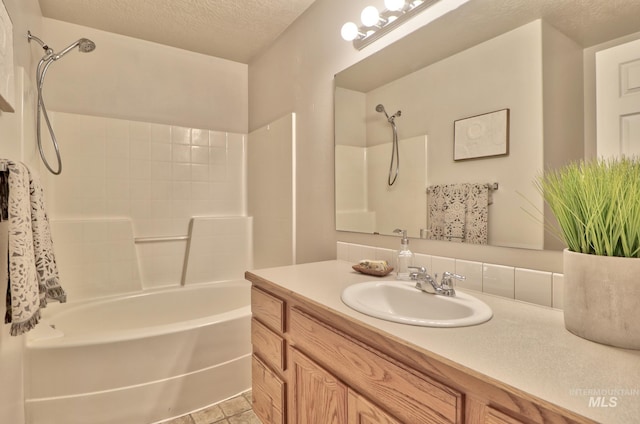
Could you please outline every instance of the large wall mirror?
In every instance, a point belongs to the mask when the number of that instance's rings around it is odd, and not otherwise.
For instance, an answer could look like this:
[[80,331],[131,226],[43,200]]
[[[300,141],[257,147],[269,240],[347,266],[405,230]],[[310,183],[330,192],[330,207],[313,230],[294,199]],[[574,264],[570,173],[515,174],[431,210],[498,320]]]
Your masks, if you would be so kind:
[[534,181],[546,170],[595,154],[588,141],[595,136],[595,51],[640,38],[640,3],[636,0],[609,2],[598,0],[473,0],[336,75],[335,86],[336,230],[391,235],[396,228],[406,229],[410,237],[534,249],[560,249],[563,245],[546,231],[544,221],[550,217]]

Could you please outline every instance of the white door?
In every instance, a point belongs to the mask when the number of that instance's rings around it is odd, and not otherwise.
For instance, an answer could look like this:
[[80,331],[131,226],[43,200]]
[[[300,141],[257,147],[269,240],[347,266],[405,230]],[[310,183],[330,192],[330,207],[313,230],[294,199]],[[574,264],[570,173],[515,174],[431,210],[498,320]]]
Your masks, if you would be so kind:
[[596,53],[597,136],[597,157],[608,157],[640,155],[640,40],[637,40]]

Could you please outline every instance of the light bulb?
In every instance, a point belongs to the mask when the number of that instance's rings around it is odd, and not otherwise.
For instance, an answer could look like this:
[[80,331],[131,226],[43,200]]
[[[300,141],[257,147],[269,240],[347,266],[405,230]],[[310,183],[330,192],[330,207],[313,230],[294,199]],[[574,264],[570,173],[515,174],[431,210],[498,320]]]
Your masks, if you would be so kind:
[[359,32],[358,28],[356,24],[352,22],[347,22],[342,26],[341,33],[342,38],[347,41],[352,41],[358,37]]
[[403,9],[405,5],[405,0],[385,0],[384,3],[387,10],[392,11],[399,11]]
[[376,7],[372,6],[368,6],[364,8],[361,14],[361,21],[363,25],[368,26],[374,26],[379,22],[380,18],[379,13]]

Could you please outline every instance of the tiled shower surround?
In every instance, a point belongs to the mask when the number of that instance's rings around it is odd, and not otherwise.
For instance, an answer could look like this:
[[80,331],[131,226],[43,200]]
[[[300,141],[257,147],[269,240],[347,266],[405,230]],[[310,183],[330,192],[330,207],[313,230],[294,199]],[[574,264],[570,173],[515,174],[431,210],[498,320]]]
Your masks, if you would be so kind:
[[[195,216],[246,216],[245,166],[246,135],[178,126],[57,112],[51,112],[50,117],[62,152],[63,172],[57,177],[43,171],[42,175],[51,221],[72,221],[131,219],[134,237],[187,236],[190,219]],[[182,277],[186,240],[136,245],[144,285],[148,287],[177,284]],[[55,156],[49,151],[49,161],[55,163]],[[43,140],[46,147],[50,140]]]

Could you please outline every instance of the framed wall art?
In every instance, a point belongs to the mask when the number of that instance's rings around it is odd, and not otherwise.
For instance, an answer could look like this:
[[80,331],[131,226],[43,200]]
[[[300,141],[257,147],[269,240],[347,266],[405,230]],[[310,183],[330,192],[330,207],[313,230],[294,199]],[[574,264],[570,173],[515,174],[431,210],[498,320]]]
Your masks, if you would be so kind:
[[500,110],[458,120],[454,121],[454,161],[458,161],[482,158],[508,155],[509,151],[509,108]]

